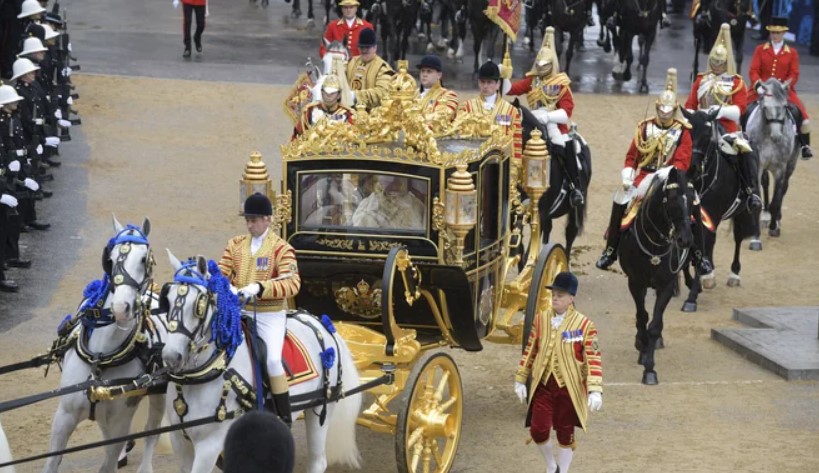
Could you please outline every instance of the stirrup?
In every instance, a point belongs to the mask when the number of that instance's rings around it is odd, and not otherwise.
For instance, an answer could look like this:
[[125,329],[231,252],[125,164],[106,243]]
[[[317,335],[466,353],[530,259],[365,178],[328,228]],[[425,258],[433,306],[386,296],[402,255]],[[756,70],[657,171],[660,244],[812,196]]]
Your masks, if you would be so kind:
[[611,247],[607,247],[601,256],[595,264],[598,269],[605,270],[607,269],[616,262],[617,258],[615,249]]

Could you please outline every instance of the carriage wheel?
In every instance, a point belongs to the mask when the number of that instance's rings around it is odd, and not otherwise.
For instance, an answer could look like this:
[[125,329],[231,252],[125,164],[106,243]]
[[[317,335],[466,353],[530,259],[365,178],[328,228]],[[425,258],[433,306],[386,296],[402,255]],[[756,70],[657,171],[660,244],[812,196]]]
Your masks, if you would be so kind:
[[445,473],[449,471],[454,461],[460,439],[463,409],[463,392],[461,378],[455,362],[448,354],[437,352],[427,354],[414,364],[403,392],[398,400],[399,410],[395,440],[396,461],[399,473]]
[[569,267],[566,252],[562,245],[555,243],[549,243],[541,249],[533,274],[527,298],[522,341],[522,350],[525,348],[535,315],[549,307],[551,303],[551,291],[545,287],[550,285],[559,272],[567,271]]

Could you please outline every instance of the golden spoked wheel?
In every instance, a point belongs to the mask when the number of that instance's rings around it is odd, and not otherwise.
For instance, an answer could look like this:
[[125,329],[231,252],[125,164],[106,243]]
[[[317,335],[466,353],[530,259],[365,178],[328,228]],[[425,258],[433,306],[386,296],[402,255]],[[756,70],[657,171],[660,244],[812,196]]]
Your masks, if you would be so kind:
[[551,291],[545,287],[550,285],[558,273],[569,270],[567,255],[562,245],[555,243],[549,243],[541,249],[533,274],[527,298],[522,343],[522,349],[525,349],[535,315],[548,308],[551,303]]
[[395,441],[396,459],[399,473],[445,473],[449,471],[454,461],[460,439],[463,409],[463,394],[461,378],[454,360],[447,354],[440,352],[425,354],[412,368],[405,388],[398,400],[399,411]]

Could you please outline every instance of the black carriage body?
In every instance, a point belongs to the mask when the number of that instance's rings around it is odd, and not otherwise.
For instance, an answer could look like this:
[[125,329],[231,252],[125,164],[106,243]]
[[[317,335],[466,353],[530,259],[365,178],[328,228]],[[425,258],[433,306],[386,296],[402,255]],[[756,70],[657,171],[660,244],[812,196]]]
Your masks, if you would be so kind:
[[[292,192],[292,212],[290,221],[283,228],[284,237],[296,250],[303,284],[295,305],[316,314],[326,314],[334,320],[364,325],[388,335],[389,325],[380,302],[385,264],[391,249],[404,246],[420,273],[423,296],[410,306],[404,298],[404,287],[400,277],[394,280],[393,316],[400,327],[415,329],[421,344],[447,343],[472,351],[482,350],[481,339],[489,332],[492,318],[500,302],[502,268],[510,230],[510,154],[502,149],[482,149],[480,140],[440,140],[438,146],[444,150],[481,152],[467,165],[477,191],[477,226],[466,236],[462,266],[453,264],[448,255],[446,232],[443,227],[446,180],[456,169],[454,165],[430,163],[398,158],[329,155],[287,159],[284,163],[284,192]],[[402,198],[406,216],[400,212],[391,219],[370,215],[375,203],[388,197]]]

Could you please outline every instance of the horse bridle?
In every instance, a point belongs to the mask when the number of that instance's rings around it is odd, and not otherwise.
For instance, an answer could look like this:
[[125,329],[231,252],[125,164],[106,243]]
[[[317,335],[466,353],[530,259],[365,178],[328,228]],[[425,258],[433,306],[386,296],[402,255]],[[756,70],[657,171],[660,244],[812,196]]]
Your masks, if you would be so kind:
[[[129,226],[118,233],[112,240],[108,257],[116,250],[117,256],[110,269],[111,287],[110,289],[113,293],[119,285],[125,285],[134,288],[140,294],[144,294],[152,281],[152,272],[155,261],[148,240],[141,230],[135,227]],[[137,281],[127,270],[124,266],[134,244],[139,245],[144,245],[149,248],[143,262],[145,266],[145,274],[141,281]]]
[[706,166],[712,153],[713,149],[717,148],[717,158],[719,158],[719,150],[718,145],[719,135],[717,127],[717,120],[712,120],[710,124],[712,131],[711,137],[709,140],[708,145],[704,151],[699,147],[692,150],[692,154],[703,157],[694,168],[699,168],[698,170],[702,179],[701,180],[703,185],[698,189],[695,188],[700,198],[708,193],[715,183],[719,173],[720,160],[716,159],[716,168],[711,179],[711,182],[705,185],[704,178],[706,175]]
[[[659,265],[662,258],[670,254],[676,247],[675,235],[676,233],[676,225],[668,213],[668,208],[667,204],[670,198],[675,198],[677,192],[683,192],[682,198],[687,201],[687,197],[676,182],[670,183],[666,181],[662,187],[663,196],[662,203],[664,216],[671,226],[667,237],[650,218],[648,222],[655,231],[661,236],[662,242],[656,242],[645,232],[650,244],[659,247],[668,246],[668,248],[663,254],[655,254],[648,249],[640,239],[640,231],[635,227],[633,232],[637,243],[642,252],[650,257],[650,261],[653,266]],[[679,263],[680,266],[675,270],[671,266],[671,260],[669,260],[669,268],[672,273],[677,273],[687,259],[688,248],[683,250]],[[644,229],[646,228],[646,216],[648,208],[648,197],[647,199],[645,212],[640,212],[637,223]],[[693,189],[693,185],[689,182],[688,187]],[[667,191],[673,191],[670,196]]]
[[[203,351],[208,347],[210,340],[205,340],[205,334],[212,318],[213,311],[209,310],[213,302],[213,297],[207,288],[207,282],[203,276],[194,270],[195,263],[186,263],[175,272],[174,283],[165,284],[160,297],[161,304],[166,304],[166,299],[172,285],[177,285],[176,297],[172,306],[167,307],[168,333],[180,333],[190,339],[190,351],[196,353]],[[183,317],[183,309],[189,295],[195,292],[196,296],[194,307],[194,314],[199,323],[193,328],[186,327]]]

